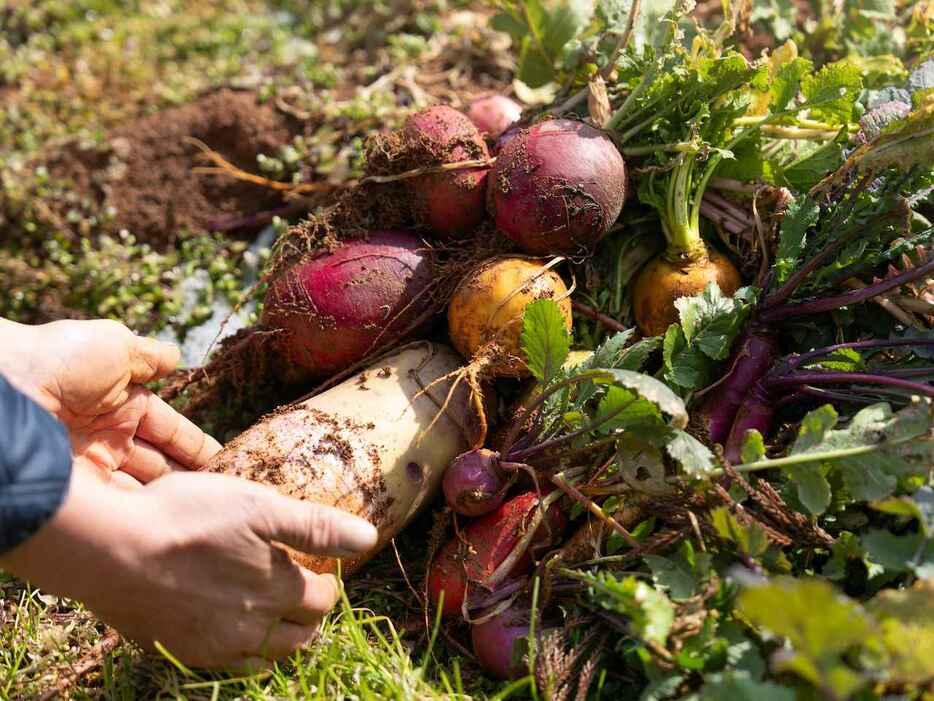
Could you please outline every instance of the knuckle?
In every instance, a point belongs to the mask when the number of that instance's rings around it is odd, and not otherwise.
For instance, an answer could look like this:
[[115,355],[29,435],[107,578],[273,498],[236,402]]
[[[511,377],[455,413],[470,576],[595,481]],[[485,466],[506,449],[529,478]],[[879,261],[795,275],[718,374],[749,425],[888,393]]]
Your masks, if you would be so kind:
[[327,512],[319,508],[313,507],[308,509],[307,523],[307,527],[311,542],[314,547],[324,550],[329,550],[339,545],[339,535],[333,520]]

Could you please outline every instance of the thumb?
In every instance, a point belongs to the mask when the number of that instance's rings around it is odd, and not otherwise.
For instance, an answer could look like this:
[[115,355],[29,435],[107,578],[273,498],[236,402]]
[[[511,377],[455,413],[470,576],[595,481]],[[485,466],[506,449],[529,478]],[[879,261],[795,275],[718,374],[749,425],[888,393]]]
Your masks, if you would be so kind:
[[263,512],[253,525],[255,532],[264,539],[278,542],[308,554],[348,557],[360,554],[376,546],[378,539],[377,529],[364,519],[328,506],[303,501],[276,493],[263,508]]
[[155,339],[134,335],[130,341],[129,354],[131,381],[138,384],[143,384],[166,376],[174,370],[180,359],[180,350],[176,345]]

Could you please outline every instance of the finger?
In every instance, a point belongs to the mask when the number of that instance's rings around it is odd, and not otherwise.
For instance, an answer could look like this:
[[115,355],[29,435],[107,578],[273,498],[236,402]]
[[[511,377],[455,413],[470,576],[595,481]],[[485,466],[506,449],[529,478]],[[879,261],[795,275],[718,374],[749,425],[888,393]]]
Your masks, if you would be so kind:
[[304,585],[299,606],[283,613],[282,618],[286,621],[307,626],[319,624],[325,614],[334,608],[340,597],[339,583],[333,575],[327,574],[320,575],[301,568],[304,581]]
[[256,533],[267,540],[279,542],[305,553],[346,557],[356,555],[371,549],[376,545],[378,538],[377,530],[368,521],[331,507],[302,501],[267,490],[268,503],[261,499],[255,512],[253,526]]
[[147,390],[148,401],[146,411],[140,421],[137,431],[137,435],[187,469],[198,469],[204,466],[211,457],[221,449],[221,445],[160,398]]
[[287,657],[316,637],[319,631],[319,625],[301,625],[284,621],[278,621],[271,628],[261,648],[258,652],[258,656],[270,660],[277,660]]
[[174,370],[178,364],[181,356],[180,349],[174,344],[151,338],[134,335],[130,341],[129,352],[129,358],[131,377],[132,382],[141,384],[164,377]]
[[120,468],[121,472],[136,479],[140,483],[145,484],[171,471],[184,470],[183,466],[143,439],[136,437],[133,441],[133,445]]

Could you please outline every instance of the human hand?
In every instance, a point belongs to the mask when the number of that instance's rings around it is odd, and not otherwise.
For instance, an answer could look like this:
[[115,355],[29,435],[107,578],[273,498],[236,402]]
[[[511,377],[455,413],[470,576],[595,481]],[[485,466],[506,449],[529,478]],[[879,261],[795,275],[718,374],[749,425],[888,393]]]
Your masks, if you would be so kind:
[[186,665],[212,667],[256,667],[291,653],[314,636],[324,615],[338,600],[338,582],[330,575],[317,575],[292,562],[277,542],[307,553],[347,557],[371,549],[377,541],[376,529],[366,521],[337,510],[286,497],[267,487],[221,474],[173,472],[135,491],[120,490],[75,471],[66,501],[58,512],[37,534],[0,559],[1,566],[48,591],[76,598],[125,635],[151,650],[157,640]]
[[97,474],[122,486],[138,486],[174,469],[195,469],[203,465],[221,446],[142,385],[168,375],[179,361],[179,351],[174,345],[135,335],[123,325],[113,321],[62,321],[30,327],[0,319],[0,336],[4,341],[0,355],[0,369],[14,384],[62,421],[69,431],[77,468],[89,468]]

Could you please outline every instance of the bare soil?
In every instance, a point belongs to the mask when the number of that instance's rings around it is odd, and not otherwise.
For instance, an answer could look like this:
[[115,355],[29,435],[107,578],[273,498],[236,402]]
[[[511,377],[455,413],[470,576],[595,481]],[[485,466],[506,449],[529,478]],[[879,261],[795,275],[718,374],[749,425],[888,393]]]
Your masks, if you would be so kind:
[[[250,172],[257,172],[257,153],[273,154],[302,130],[298,121],[276,110],[272,105],[259,103],[252,93],[224,89],[207,94],[188,104],[133,121],[110,132],[104,149],[83,149],[74,144],[64,147],[45,163],[54,178],[67,181],[80,198],[96,202],[102,208],[112,207],[116,216],[106,225],[116,230],[125,229],[157,248],[171,247],[180,230],[207,231],[221,224],[282,205],[281,195],[269,189],[222,174],[195,173],[193,168],[207,163],[189,137],[197,139],[235,165]],[[232,232],[248,235],[250,226]]]

